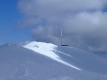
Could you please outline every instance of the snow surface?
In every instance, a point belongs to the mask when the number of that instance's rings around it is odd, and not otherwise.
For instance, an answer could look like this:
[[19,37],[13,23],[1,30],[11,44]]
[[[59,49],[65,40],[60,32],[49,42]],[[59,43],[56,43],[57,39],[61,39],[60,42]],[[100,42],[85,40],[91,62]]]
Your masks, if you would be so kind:
[[[55,51],[57,47],[56,45],[50,43],[38,42],[34,41],[29,43],[28,44],[23,46],[23,47],[34,51],[38,53],[48,57],[56,61],[68,66],[78,70],[82,70],[81,69],[65,61],[61,59],[61,57],[56,54]],[[71,56],[69,55],[68,55],[64,53],[62,53],[68,56]]]
[[[50,56],[48,56],[43,54],[39,52],[33,50],[20,46],[8,45],[4,45],[0,46],[0,80],[107,80],[107,59],[105,58],[103,58],[91,53],[77,48],[71,47],[64,47],[58,46],[48,43],[38,42],[36,43],[39,45],[35,45],[35,47],[44,49],[41,51],[48,51],[49,53],[48,55],[52,53],[54,54]],[[72,67],[71,66],[72,65],[74,65],[80,69],[82,70],[78,70]],[[67,63],[71,65],[69,66],[64,63]],[[46,46],[44,47],[42,46],[46,44]],[[40,43],[42,44],[41,47],[40,45],[39,47]],[[27,43],[27,45],[31,43]],[[52,46],[49,46],[50,45]],[[47,48],[48,47],[50,48]]]

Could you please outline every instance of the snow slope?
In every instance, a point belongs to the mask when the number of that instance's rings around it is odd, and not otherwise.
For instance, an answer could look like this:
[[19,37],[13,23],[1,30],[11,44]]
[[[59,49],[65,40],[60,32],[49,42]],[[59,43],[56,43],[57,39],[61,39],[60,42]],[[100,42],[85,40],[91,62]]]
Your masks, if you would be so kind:
[[22,46],[25,48],[33,51],[38,53],[39,54],[43,55],[56,61],[63,64],[68,66],[77,70],[83,70],[83,69],[94,72],[106,74],[107,73],[107,69],[105,68],[107,68],[107,64],[106,60],[99,57],[89,52],[79,49],[71,47],[63,47],[55,45],[50,43],[40,42],[32,41],[34,42],[27,43],[29,44]]
[[56,54],[55,51],[57,47],[56,45],[49,43],[39,42],[33,41],[35,42],[32,42],[24,46],[24,48],[26,48],[34,51],[39,53],[40,54],[44,55],[48,57],[61,63],[70,67],[74,68],[78,70],[82,70],[81,69],[68,63],[61,59],[61,57]]
[[107,80],[107,59],[105,58],[99,57],[86,51],[79,49],[71,47],[65,47],[57,46],[53,44],[50,43],[38,42],[33,41],[23,46],[18,46],[6,45],[0,46],[0,80]]

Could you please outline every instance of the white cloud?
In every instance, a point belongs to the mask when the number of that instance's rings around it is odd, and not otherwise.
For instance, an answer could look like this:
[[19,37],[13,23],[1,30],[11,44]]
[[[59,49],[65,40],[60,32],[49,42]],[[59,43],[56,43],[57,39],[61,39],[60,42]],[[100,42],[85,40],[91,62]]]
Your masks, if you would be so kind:
[[[25,12],[23,13],[28,12],[25,14],[29,14],[27,13],[31,14],[38,15],[42,16],[43,14],[47,16],[48,15],[53,15],[51,14],[55,15],[55,12],[56,13],[60,13],[66,11],[74,12],[74,11],[89,10],[101,10],[103,7],[105,3],[105,1],[103,0],[86,0],[88,1],[84,0],[21,0],[21,3],[20,1],[19,6],[22,10],[23,11]],[[57,15],[59,14],[56,14]]]
[[[105,50],[107,46],[106,43],[107,45],[106,39],[107,41],[106,33],[107,35],[107,14],[106,12],[102,12],[102,10],[107,2],[106,0],[68,0],[21,0],[18,5],[21,12],[25,15],[24,24],[28,25],[35,24],[41,25],[37,27],[36,27],[34,31],[33,30],[33,35],[36,36],[36,39],[39,40],[51,41],[57,43],[59,42],[59,37],[57,37],[60,36],[59,30],[60,32],[60,27],[63,27],[63,30],[65,38],[65,43],[68,42],[68,43],[73,45],[74,46],[82,48],[98,50]],[[43,24],[43,23],[45,23],[44,27]]]

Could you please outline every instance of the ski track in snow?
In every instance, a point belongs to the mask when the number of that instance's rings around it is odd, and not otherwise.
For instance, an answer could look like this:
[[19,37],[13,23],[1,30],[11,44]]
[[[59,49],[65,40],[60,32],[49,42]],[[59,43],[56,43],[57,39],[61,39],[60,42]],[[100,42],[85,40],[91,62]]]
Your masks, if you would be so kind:
[[75,66],[71,65],[71,64],[66,62],[60,58],[61,57],[57,55],[54,51],[57,47],[56,45],[50,43],[38,42],[34,41],[28,44],[23,46],[23,47],[34,51],[39,53],[40,54],[41,54],[50,58],[56,61],[68,66],[78,70],[82,70],[81,69]]

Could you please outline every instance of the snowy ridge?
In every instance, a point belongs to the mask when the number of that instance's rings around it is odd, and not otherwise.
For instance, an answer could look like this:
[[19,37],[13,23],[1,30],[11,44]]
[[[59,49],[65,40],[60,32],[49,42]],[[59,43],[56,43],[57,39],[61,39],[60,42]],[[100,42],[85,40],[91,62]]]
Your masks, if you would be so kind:
[[30,42],[29,44],[23,46],[23,47],[34,51],[39,53],[40,54],[48,57],[56,61],[68,66],[74,68],[78,70],[82,70],[81,69],[77,67],[72,65],[73,64],[68,63],[60,58],[60,56],[59,56],[55,53],[55,49],[58,47],[56,45],[49,43],[40,42],[32,41],[34,42]]

